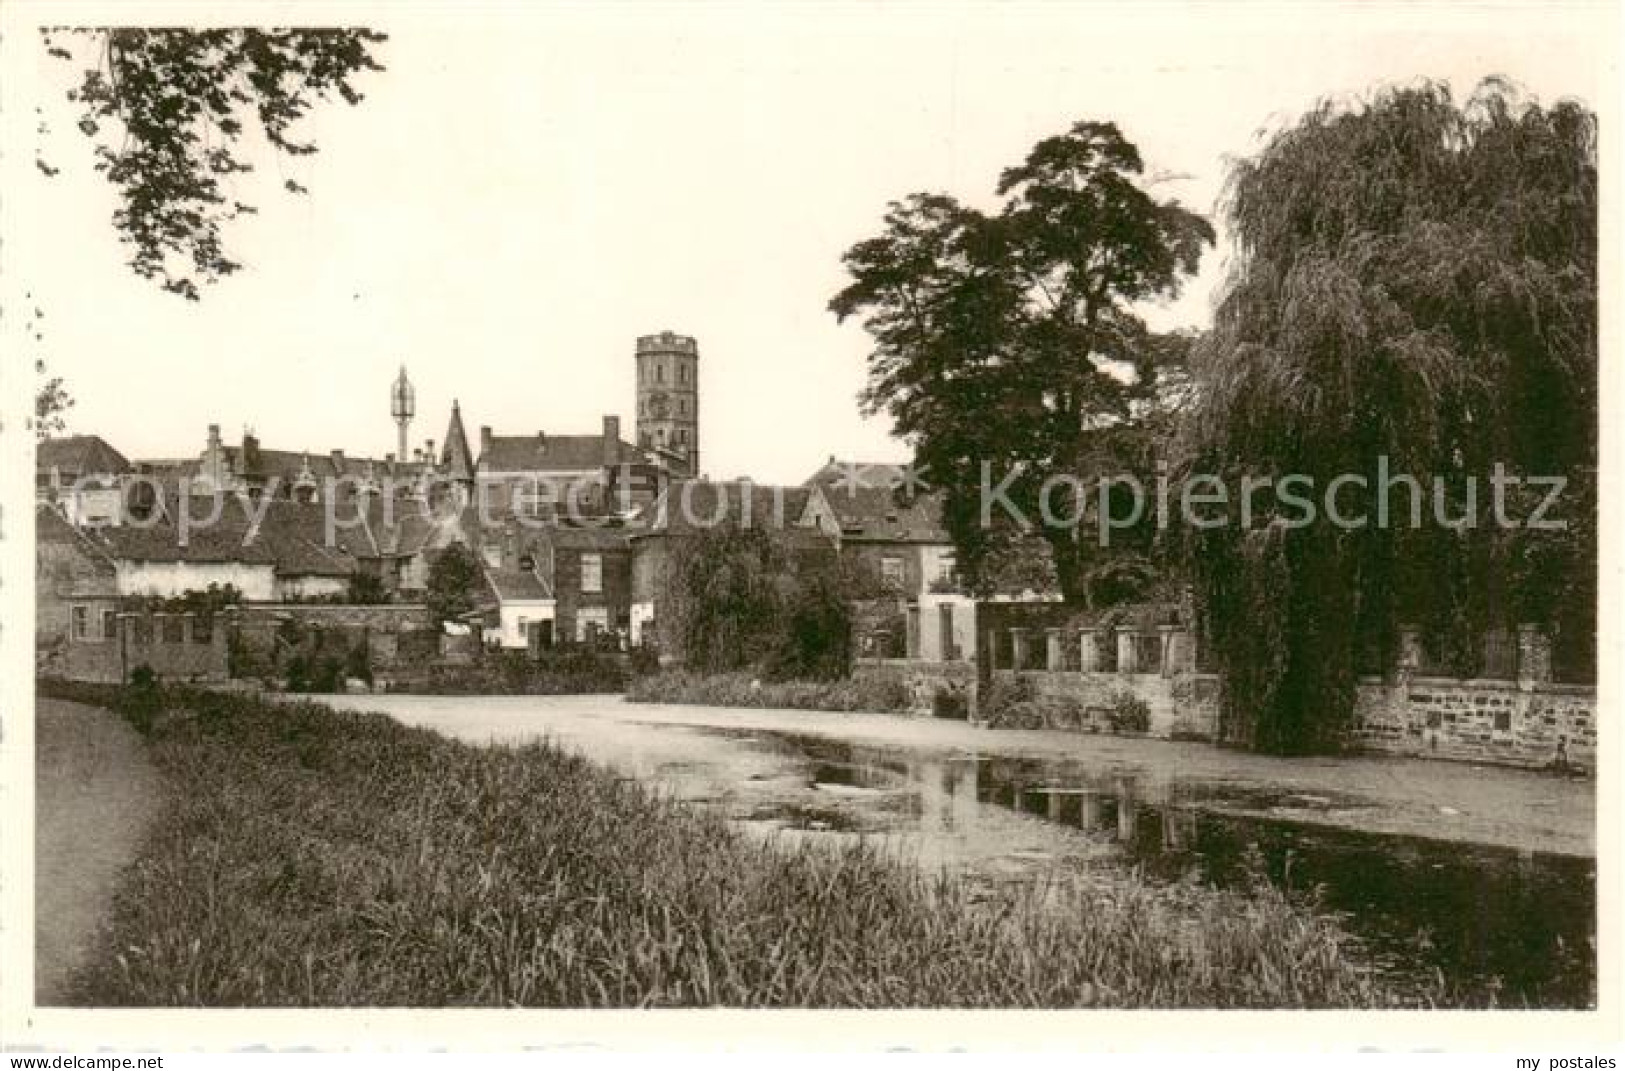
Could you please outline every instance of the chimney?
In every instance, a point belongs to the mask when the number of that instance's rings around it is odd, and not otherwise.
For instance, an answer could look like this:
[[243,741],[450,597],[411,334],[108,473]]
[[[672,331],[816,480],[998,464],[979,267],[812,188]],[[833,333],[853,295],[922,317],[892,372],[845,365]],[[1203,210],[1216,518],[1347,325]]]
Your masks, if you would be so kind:
[[335,449],[330,452],[330,458],[335,471],[335,475],[343,475],[345,470],[345,457],[342,449]]
[[605,469],[612,469],[619,463],[620,427],[620,421],[618,415],[605,414],[602,419],[602,464]]
[[493,439],[492,430],[490,426],[481,426],[479,435],[480,441],[480,457],[484,457],[490,453]]
[[208,427],[208,436],[207,445],[211,448],[217,448],[221,445],[220,428],[220,424],[210,424]]

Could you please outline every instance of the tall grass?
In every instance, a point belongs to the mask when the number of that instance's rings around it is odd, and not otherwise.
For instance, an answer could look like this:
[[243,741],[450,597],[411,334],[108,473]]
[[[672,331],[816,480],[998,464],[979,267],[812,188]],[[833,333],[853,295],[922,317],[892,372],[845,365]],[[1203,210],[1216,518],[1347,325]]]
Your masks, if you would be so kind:
[[718,816],[656,797],[635,783],[544,745],[478,749],[369,714],[192,690],[165,689],[165,711],[147,729],[153,756],[169,783],[170,801],[142,855],[124,877],[111,936],[79,983],[76,1002],[101,1005],[962,1006],[1364,1006],[1429,1002],[1436,993],[1388,989],[1361,967],[1335,923],[1300,910],[1266,887],[1243,895],[1187,884],[1158,888],[1128,876],[1105,893],[1055,884],[982,905],[953,877],[927,875],[865,843],[773,843],[738,833]]

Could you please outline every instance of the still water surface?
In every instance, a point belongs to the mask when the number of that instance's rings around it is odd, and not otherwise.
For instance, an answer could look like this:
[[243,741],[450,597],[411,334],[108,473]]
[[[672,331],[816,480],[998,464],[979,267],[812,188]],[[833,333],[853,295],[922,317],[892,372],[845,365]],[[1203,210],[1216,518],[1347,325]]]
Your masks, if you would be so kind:
[[[738,744],[773,752],[838,801],[826,808],[761,808],[749,818],[811,831],[949,833],[987,823],[990,808],[1016,812],[1073,829],[1109,848],[1107,856],[1161,881],[1191,876],[1221,886],[1241,886],[1262,871],[1270,881],[1337,914],[1390,973],[1439,972],[1478,1002],[1490,993],[1502,1005],[1560,1008],[1592,1007],[1595,1000],[1595,860],[1583,857],[1478,846],[1341,829],[1301,819],[1261,817],[1256,812],[1273,808],[1303,815],[1363,805],[1359,799],[1304,792],[1272,796],[1222,783],[1107,775],[1055,760],[950,756],[931,758],[824,737],[765,732],[739,734],[718,730]],[[870,794],[885,805],[842,806],[842,788]]]

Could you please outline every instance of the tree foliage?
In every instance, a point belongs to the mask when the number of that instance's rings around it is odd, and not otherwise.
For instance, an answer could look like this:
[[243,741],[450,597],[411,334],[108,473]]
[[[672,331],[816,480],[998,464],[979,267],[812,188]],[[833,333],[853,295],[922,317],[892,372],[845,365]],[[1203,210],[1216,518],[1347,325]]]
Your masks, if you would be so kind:
[[[1210,639],[1226,676],[1226,731],[1270,751],[1293,752],[1331,747],[1350,713],[1360,650],[1391,651],[1396,625],[1409,621],[1452,640],[1467,663],[1483,628],[1551,615],[1562,599],[1594,584],[1594,526],[1584,522],[1554,541],[1532,532],[1509,534],[1488,523],[1488,478],[1496,461],[1519,473],[1587,478],[1596,462],[1596,122],[1578,103],[1541,108],[1501,81],[1488,81],[1462,105],[1437,83],[1386,90],[1353,107],[1324,104],[1269,140],[1260,154],[1235,166],[1225,206],[1239,252],[1199,362],[1198,398],[1184,427],[1185,471],[1215,473],[1234,489],[1244,476],[1307,475],[1322,489],[1338,474],[1362,474],[1372,483],[1365,498],[1350,490],[1343,512],[1375,514],[1379,460],[1422,483],[1424,524],[1411,527],[1409,489],[1392,491],[1395,512],[1387,527],[1294,526],[1267,505],[1248,531],[1234,524],[1190,533],[1190,559]],[[1474,524],[1435,524],[1434,479],[1445,488],[1446,518],[1464,517],[1468,476],[1479,481]]]
[[[83,73],[67,97],[82,110],[77,126],[93,142],[97,169],[112,183],[120,200],[112,221],[122,241],[133,247],[129,264],[138,274],[190,299],[199,298],[198,282],[212,282],[241,268],[225,251],[221,225],[256,208],[238,198],[232,176],[254,170],[245,159],[244,140],[253,130],[278,152],[297,157],[314,153],[317,146],[298,137],[295,129],[316,102],[335,94],[352,106],[363,98],[354,81],[359,73],[381,69],[372,52],[385,35],[364,29],[222,29],[60,28],[42,31],[49,54],[80,67]],[[290,177],[282,183],[289,192],[306,192]],[[49,176],[59,170],[40,160],[39,168]]]
[[425,604],[435,620],[442,623],[459,619],[476,608],[475,596],[483,580],[483,570],[473,552],[461,542],[454,542],[439,552],[431,562],[426,585]]
[[[993,483],[1019,472],[1010,494],[1029,520],[1037,515],[1038,489],[1057,472],[1086,478],[1146,460],[1141,418],[1156,399],[1159,373],[1180,363],[1188,346],[1179,339],[1158,338],[1135,311],[1137,302],[1174,295],[1215,235],[1206,221],[1175,203],[1156,201],[1143,186],[1140,154],[1112,123],[1079,122],[1066,133],[1039,141],[1021,164],[1005,170],[996,186],[1002,208],[989,215],[942,194],[917,193],[889,205],[882,234],[853,245],[843,259],[852,280],[830,303],[838,318],[859,317],[874,340],[863,407],[890,415],[934,484],[946,490],[944,516],[967,579],[982,587],[988,560],[1023,534],[980,524],[983,463],[989,464]],[[1042,526],[1064,594],[1088,599],[1092,535],[1075,525]],[[1076,499],[1064,493],[1053,500],[1053,513],[1067,519],[1084,515]]]
[[704,673],[722,673],[748,669],[775,678],[831,679],[846,675],[850,667],[852,641],[849,599],[860,593],[831,553],[798,555],[777,533],[762,527],[728,524],[702,529],[676,542],[663,589],[669,606],[670,626],[687,668]]
[[44,311],[34,304],[33,292],[26,292],[24,296],[27,311],[24,329],[25,344],[35,353],[33,360],[35,373],[38,378],[35,394],[34,411],[27,423],[35,433],[36,440],[40,441],[61,435],[67,430],[66,412],[76,403],[62,377],[50,375],[45,361],[37,349],[44,341]]

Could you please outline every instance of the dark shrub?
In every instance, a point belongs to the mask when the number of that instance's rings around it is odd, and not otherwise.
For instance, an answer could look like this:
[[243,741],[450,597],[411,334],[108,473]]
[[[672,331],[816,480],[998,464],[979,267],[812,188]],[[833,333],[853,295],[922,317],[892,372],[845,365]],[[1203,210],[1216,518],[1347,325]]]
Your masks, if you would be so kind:
[[1108,722],[1114,732],[1135,733],[1147,733],[1150,727],[1150,708],[1146,701],[1128,690],[1119,690],[1113,694],[1108,716]]
[[940,718],[964,720],[968,717],[968,697],[965,692],[957,689],[943,687],[936,690],[933,696],[933,716]]

